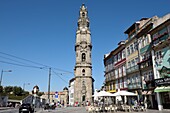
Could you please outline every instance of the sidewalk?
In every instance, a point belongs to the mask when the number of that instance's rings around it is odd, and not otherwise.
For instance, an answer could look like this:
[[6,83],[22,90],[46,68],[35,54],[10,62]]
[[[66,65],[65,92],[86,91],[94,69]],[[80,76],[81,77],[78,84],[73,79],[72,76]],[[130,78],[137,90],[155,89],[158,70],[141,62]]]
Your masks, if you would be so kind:
[[136,112],[139,113],[170,113],[170,110],[167,110],[165,109],[161,111],[157,110],[149,109],[148,108],[146,112]]
[[12,107],[0,107],[0,110],[4,110],[11,109],[15,109]]
[[9,109],[9,107],[0,107],[0,110],[4,110]]

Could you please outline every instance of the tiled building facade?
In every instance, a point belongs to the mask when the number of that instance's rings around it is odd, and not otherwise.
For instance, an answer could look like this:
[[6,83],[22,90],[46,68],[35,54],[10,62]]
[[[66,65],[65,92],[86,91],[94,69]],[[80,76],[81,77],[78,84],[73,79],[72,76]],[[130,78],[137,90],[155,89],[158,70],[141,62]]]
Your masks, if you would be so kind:
[[[170,109],[170,100],[170,85],[170,30],[170,13],[160,18],[156,16],[149,18],[143,18],[130,26],[125,32],[128,36],[124,44],[124,49],[118,49],[120,45],[115,49],[107,55],[106,54],[104,58],[105,72],[105,83],[106,91],[111,92],[116,92],[118,89],[123,90],[127,90],[138,94],[138,101],[144,101],[148,100],[152,102],[151,103],[150,108],[156,108],[160,110],[165,109]],[[122,55],[123,51],[126,57],[123,59]],[[165,83],[159,83],[161,79]],[[119,62],[124,62],[120,65]]]
[[126,63],[125,45],[125,44],[124,40],[123,42],[122,40],[120,43],[119,41],[118,47],[113,51],[109,54],[107,55],[105,55],[104,63],[106,68],[105,73],[105,77],[106,77],[105,81],[106,85],[106,89],[108,92],[112,92],[112,93],[117,91],[119,89],[127,89],[127,83],[125,63]]

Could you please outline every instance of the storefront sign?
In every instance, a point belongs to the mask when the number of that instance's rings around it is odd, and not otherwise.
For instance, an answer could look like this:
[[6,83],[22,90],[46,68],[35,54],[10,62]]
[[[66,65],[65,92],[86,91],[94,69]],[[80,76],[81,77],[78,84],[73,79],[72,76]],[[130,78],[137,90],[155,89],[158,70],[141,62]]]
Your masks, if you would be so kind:
[[166,78],[155,79],[155,85],[158,86],[163,86],[170,85],[170,77]]

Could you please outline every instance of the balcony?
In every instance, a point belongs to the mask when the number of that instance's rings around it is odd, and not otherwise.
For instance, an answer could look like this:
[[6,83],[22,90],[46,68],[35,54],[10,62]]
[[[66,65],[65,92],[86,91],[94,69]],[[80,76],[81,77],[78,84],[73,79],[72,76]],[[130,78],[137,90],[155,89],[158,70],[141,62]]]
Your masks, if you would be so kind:
[[109,76],[111,77],[107,77],[105,80],[105,82],[107,82],[115,80],[115,76]]
[[151,55],[150,57],[142,59],[142,61],[140,62],[137,63],[139,64],[144,63],[148,61],[151,61],[152,59]]
[[128,85],[128,89],[140,89],[141,87],[141,83],[132,83]]
[[163,43],[169,43],[169,41],[165,41],[170,39],[170,38],[168,34],[169,33],[165,33],[161,35],[156,38],[155,38],[151,41],[153,41],[153,46],[151,47],[155,47]]
[[151,49],[151,44],[147,45],[144,47],[140,49],[140,54],[141,54]]
[[126,68],[126,73],[129,74],[134,72],[139,71],[139,67],[140,66],[136,65],[132,67],[131,67],[127,69]]

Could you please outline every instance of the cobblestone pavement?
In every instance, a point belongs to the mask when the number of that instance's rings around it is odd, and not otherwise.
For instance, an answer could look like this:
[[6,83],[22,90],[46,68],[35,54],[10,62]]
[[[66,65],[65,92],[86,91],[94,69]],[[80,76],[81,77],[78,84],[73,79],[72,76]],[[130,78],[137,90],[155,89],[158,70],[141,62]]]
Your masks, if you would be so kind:
[[[54,110],[44,110],[41,108],[36,108],[36,112],[34,113],[88,113],[85,108],[86,107],[67,107],[65,108],[57,108]],[[168,110],[159,111],[157,110],[149,110],[151,109],[147,110],[146,112],[127,112],[119,111],[115,113],[170,113],[170,109]],[[18,113],[18,108],[0,108],[0,113]],[[110,112],[104,112],[107,113],[112,113]]]
[[[66,108],[56,108],[55,110],[51,110],[47,111],[49,110],[44,110],[42,109],[36,112],[37,113],[49,113],[47,112],[54,113],[88,113],[88,111],[86,111],[85,107],[68,107]],[[127,112],[119,111],[116,113],[170,113],[170,110],[165,110],[161,111],[155,110],[148,110],[145,112]],[[110,112],[104,112],[107,113],[112,113]]]
[[49,113],[47,112],[54,113],[88,113],[85,108],[86,107],[67,107],[65,108],[57,108],[54,110],[44,110],[42,109],[36,112],[37,113]]

